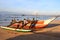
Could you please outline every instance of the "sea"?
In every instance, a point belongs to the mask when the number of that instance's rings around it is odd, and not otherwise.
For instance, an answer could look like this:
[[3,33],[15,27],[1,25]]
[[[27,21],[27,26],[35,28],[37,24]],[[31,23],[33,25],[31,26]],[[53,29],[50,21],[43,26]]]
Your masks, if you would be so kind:
[[[30,19],[31,21],[34,17],[35,19],[36,20],[46,20],[54,16],[44,15],[35,15],[37,16],[33,15],[26,15],[14,14],[0,14],[0,26],[6,26],[10,24],[11,20],[15,18],[17,21],[22,20],[25,18],[26,19]],[[54,20],[60,20],[60,17],[59,17]]]

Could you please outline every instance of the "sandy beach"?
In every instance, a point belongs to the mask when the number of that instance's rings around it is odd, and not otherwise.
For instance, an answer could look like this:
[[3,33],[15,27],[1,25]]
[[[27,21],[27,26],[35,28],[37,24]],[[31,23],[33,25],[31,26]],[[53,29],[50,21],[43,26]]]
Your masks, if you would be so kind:
[[0,28],[0,40],[60,40],[60,20],[56,20],[52,21],[46,28],[43,28],[39,30],[32,32],[18,32],[9,30],[5,30]]

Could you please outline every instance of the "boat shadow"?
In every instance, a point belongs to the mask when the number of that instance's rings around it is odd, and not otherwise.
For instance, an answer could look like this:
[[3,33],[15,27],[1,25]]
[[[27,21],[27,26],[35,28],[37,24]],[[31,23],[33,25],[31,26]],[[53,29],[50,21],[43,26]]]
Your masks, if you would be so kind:
[[55,33],[57,32],[53,33],[48,32],[44,32],[42,33],[37,33],[26,35],[21,35],[14,37],[6,39],[7,40],[60,40],[60,33]]
[[49,24],[45,27],[48,28],[55,27],[60,25],[60,24]]

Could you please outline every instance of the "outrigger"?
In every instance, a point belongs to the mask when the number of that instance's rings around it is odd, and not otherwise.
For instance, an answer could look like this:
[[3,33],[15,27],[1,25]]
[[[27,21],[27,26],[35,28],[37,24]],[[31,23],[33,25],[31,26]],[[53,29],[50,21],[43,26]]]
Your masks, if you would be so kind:
[[[22,24],[22,23],[17,22],[12,24],[8,27],[7,25],[7,27],[1,26],[0,27],[1,28],[5,29],[18,31],[21,32],[21,31],[24,32],[29,32],[33,30],[31,30],[32,28],[30,28],[31,26],[31,24],[32,20],[31,22],[27,24],[22,28],[24,29],[20,29]],[[58,17],[54,17],[46,20],[36,20],[33,26],[32,27],[34,28],[32,29],[37,29],[44,28],[51,22],[57,18]],[[17,28],[17,26],[19,23],[19,28]]]

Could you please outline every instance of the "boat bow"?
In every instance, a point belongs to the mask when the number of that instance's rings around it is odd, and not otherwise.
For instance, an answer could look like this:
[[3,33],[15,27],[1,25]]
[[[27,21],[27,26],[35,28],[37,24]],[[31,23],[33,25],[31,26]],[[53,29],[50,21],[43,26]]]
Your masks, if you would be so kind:
[[44,20],[44,24],[48,24],[57,18],[58,17],[54,17],[47,20]]

